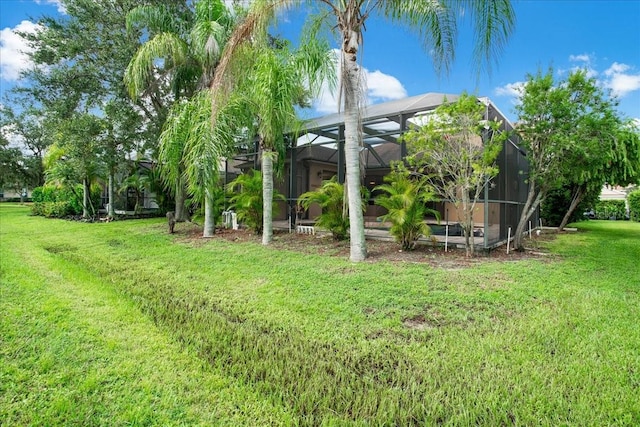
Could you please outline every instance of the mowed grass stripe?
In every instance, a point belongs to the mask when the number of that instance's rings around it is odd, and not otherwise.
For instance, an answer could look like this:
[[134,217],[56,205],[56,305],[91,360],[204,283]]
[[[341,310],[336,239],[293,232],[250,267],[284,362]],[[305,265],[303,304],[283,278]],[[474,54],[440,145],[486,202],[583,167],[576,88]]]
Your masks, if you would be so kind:
[[33,250],[34,239],[11,239],[4,234],[1,261],[2,281],[0,310],[3,314],[1,322],[0,417],[3,425],[227,425],[267,425],[284,423],[289,417],[250,388],[220,374],[183,348],[152,323],[130,300],[115,293],[109,284],[77,265],[71,263],[59,255],[69,245],[48,246],[49,250]]
[[[640,423],[638,355],[638,285],[631,284],[635,238],[614,244],[622,268],[620,272],[609,264],[600,247],[615,223],[593,223],[593,233],[562,236],[550,246],[560,256],[551,262],[537,260],[503,263],[491,262],[468,270],[446,271],[419,265],[368,264],[354,265],[340,259],[268,250],[259,245],[243,243],[173,241],[158,221],[90,225],[41,220],[53,234],[58,226],[75,231],[69,235],[37,234],[39,242],[73,265],[80,266],[135,303],[166,332],[201,356],[203,361],[259,391],[274,406],[292,417],[273,415],[276,423],[355,425],[498,425],[502,424],[539,425],[632,425]],[[640,228],[635,223],[624,234],[640,238]],[[578,253],[571,253],[573,237],[583,246]],[[407,318],[419,321],[420,328],[407,327]]]

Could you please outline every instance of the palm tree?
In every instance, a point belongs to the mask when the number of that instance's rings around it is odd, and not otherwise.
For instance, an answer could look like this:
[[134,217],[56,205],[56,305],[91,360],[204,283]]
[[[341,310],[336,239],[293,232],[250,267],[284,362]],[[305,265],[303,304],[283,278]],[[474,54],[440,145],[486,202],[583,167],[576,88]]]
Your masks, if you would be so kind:
[[[136,53],[126,70],[125,81],[132,97],[136,98],[147,91],[165,83],[171,88],[173,98],[178,103],[175,111],[170,112],[173,120],[168,120],[163,128],[164,135],[159,151],[159,161],[168,185],[173,186],[176,203],[176,220],[184,220],[185,181],[193,181],[194,176],[187,173],[186,148],[195,144],[187,138],[203,137],[203,133],[191,133],[169,128],[173,125],[183,123],[186,118],[185,114],[197,114],[193,107],[203,105],[197,99],[190,108],[179,103],[181,99],[190,99],[210,86],[219,59],[221,51],[235,24],[235,17],[221,0],[200,0],[195,3],[195,10],[192,16],[178,13],[164,6],[140,6],[132,10],[127,17],[127,26],[143,25],[154,34]],[[213,230],[206,222],[204,233],[205,237],[213,234]],[[157,105],[163,101],[158,97],[153,97],[152,102]],[[163,58],[163,64],[160,69],[156,63],[159,58]],[[217,170],[218,161],[214,161],[210,166]]]
[[[172,109],[160,138],[161,150],[175,147],[173,156],[184,165],[183,174],[174,178],[187,177],[189,193],[200,197],[199,202],[204,202],[205,217],[202,237],[210,237],[214,235],[216,214],[215,199],[219,185],[219,167],[221,159],[231,152],[240,137],[238,134],[240,130],[249,128],[252,124],[252,119],[243,100],[233,96],[219,112],[215,127],[211,119],[211,93],[207,90],[201,90],[189,100],[176,104]],[[174,167],[171,171],[177,171]]]
[[[248,100],[249,108],[257,117],[256,126],[262,152],[263,190],[263,221],[264,227],[262,243],[268,245],[272,239],[273,161],[277,154],[284,152],[283,134],[286,127],[297,121],[294,105],[306,96],[301,82],[307,81],[312,91],[318,90],[322,79],[326,74],[327,66],[331,63],[326,54],[328,50],[317,49],[322,44],[310,42],[305,43],[307,49],[301,49],[297,55],[290,56],[285,48],[279,52],[268,46],[267,26],[274,18],[277,11],[296,2],[293,0],[255,0],[251,5],[246,16],[229,37],[210,87],[213,96],[211,114],[213,126],[224,116],[220,111],[225,107],[234,92]],[[247,64],[251,64],[248,70],[237,64]]]
[[[408,25],[418,33],[432,53],[437,70],[443,67],[447,70],[454,56],[457,17],[462,11],[474,21],[477,37],[475,53],[479,64],[489,63],[492,54],[504,44],[513,27],[514,14],[509,0],[480,1],[474,0],[436,0],[432,1],[416,0],[319,0],[328,7],[336,21],[341,41],[340,98],[343,104],[345,120],[345,149],[347,192],[349,203],[351,250],[351,261],[360,261],[366,258],[363,214],[359,208],[360,194],[360,165],[359,152],[361,137],[359,118],[364,96],[363,79],[357,55],[362,42],[365,22],[373,12],[378,12],[392,21]],[[218,108],[223,105],[234,84],[234,73],[228,73],[239,50],[257,35],[266,34],[265,28],[280,7],[294,4],[294,0],[255,0],[246,17],[235,29],[226,45],[210,86],[213,94],[212,119],[215,125]],[[308,1],[315,5],[316,1]]]
[[350,233],[350,260],[360,261],[366,258],[366,249],[363,213],[359,208],[360,198],[360,160],[359,153],[362,137],[359,121],[360,113],[364,98],[363,81],[358,54],[362,42],[366,19],[376,11],[393,22],[403,24],[415,30],[431,53],[437,70],[443,67],[447,71],[454,57],[454,49],[457,30],[457,17],[462,11],[473,20],[476,33],[476,44],[475,53],[479,64],[490,66],[489,60],[494,52],[502,47],[513,28],[514,14],[509,0],[435,0],[431,1],[419,0],[319,0],[328,7],[337,22],[336,28],[339,33],[341,44],[340,98],[343,104],[345,123],[345,157],[347,193],[349,199]]
[[274,160],[283,155],[286,149],[283,136],[286,130],[294,130],[298,121],[295,105],[302,103],[305,99],[318,93],[324,80],[330,78],[333,65],[328,45],[316,39],[308,39],[292,54],[286,46],[279,46],[262,45],[248,50],[254,61],[246,79],[237,89],[248,102],[248,107],[255,117],[256,130],[261,150],[261,162],[263,193],[263,224],[262,245],[268,245],[272,240],[273,231],[272,215]]

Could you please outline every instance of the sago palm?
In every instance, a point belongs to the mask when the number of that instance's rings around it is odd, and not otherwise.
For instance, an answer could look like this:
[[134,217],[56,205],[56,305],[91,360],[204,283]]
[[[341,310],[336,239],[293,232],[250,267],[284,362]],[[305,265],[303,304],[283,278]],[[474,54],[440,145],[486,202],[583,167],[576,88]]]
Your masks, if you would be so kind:
[[[321,187],[313,191],[306,192],[301,195],[298,200],[301,205],[305,210],[309,209],[311,205],[316,204],[322,209],[320,215],[315,220],[317,225],[330,231],[336,240],[346,240],[349,236],[349,216],[345,209],[344,196],[344,185],[338,182],[335,176],[328,180],[323,182]],[[366,207],[368,193],[364,190],[359,193],[365,196],[361,201],[360,210],[364,211]]]
[[[234,193],[230,200],[233,208],[236,212],[239,220],[257,233],[261,233],[263,229],[263,186],[262,177],[260,171],[254,170],[250,172],[239,176],[228,185],[228,189]],[[273,199],[284,200],[284,196],[278,192],[274,192]]]
[[432,232],[424,220],[427,215],[432,215],[439,219],[439,213],[433,209],[427,208],[426,204],[435,200],[434,194],[420,181],[410,178],[406,172],[394,171],[384,178],[385,184],[375,187],[373,191],[381,191],[386,193],[375,198],[375,203],[387,209],[388,213],[382,216],[383,221],[391,221],[390,233],[401,246],[403,250],[413,250],[419,238],[429,236]]

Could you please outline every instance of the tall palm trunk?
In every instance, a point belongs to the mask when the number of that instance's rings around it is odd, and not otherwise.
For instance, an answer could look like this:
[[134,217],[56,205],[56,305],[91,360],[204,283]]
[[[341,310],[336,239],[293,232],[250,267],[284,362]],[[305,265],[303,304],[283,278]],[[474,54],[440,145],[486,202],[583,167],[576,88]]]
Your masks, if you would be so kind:
[[273,225],[272,221],[273,203],[273,160],[275,153],[272,151],[267,149],[263,149],[262,156],[262,167],[263,189],[263,221],[262,244],[267,245],[271,243],[273,235]]
[[208,190],[205,194],[205,217],[204,222],[203,237],[212,237],[215,233],[215,224],[214,205],[214,201],[212,195]]
[[112,169],[109,173],[108,186],[108,210],[107,214],[109,218],[115,218],[115,208],[114,204],[115,200],[115,184],[114,173]]
[[186,218],[185,211],[185,202],[186,196],[185,191],[184,182],[182,178],[178,178],[175,189],[175,218],[176,222],[184,222]]
[[360,153],[359,134],[359,98],[363,96],[360,81],[360,69],[357,62],[358,39],[355,31],[345,29],[342,57],[344,106],[345,124],[345,157],[346,179],[345,185],[347,189],[350,226],[350,260],[356,262],[364,260],[367,255],[364,227],[364,221],[361,203]]

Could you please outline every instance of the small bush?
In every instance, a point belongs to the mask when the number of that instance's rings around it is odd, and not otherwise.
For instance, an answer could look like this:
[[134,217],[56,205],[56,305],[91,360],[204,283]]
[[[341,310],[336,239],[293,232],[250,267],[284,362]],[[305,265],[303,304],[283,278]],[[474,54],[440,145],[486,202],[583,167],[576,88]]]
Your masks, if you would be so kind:
[[[239,176],[228,184],[229,191],[236,193],[229,199],[238,216],[238,220],[242,222],[256,233],[261,233],[263,228],[263,209],[262,176],[260,171],[254,170]],[[273,200],[285,200],[285,196],[274,189]],[[277,205],[274,203],[273,208],[274,216],[277,211]]]
[[69,215],[73,215],[75,213],[72,207],[68,201],[60,201],[58,202],[50,202],[44,204],[44,216],[48,218],[63,218]]
[[31,214],[37,216],[44,216],[45,209],[46,205],[47,204],[39,200],[37,203],[35,200],[31,207]]
[[403,250],[413,250],[419,238],[423,236],[428,237],[432,231],[424,221],[426,215],[432,215],[439,217],[439,213],[426,207],[426,203],[436,200],[433,193],[423,182],[416,179],[411,179],[407,173],[396,171],[384,177],[385,184],[378,186],[374,189],[384,193],[375,199],[376,204],[387,209],[388,213],[381,218],[392,223],[390,233],[401,246]]
[[[79,215],[83,213],[82,205],[83,189],[82,185],[76,185],[73,189],[68,187],[59,187],[52,185],[47,185],[35,188],[32,193],[32,199],[34,203],[32,206],[32,215],[60,218],[70,215]],[[99,207],[102,189],[98,184],[91,187],[91,199],[96,211]]]
[[[346,240],[349,236],[349,218],[348,211],[344,209],[344,184],[338,182],[336,175],[329,180],[323,181],[322,186],[314,191],[306,192],[299,196],[298,202],[307,211],[313,203],[320,206],[322,210],[320,215],[314,219],[317,225],[330,231],[335,240]],[[361,204],[363,212],[366,210],[367,202],[369,198],[369,194],[366,188],[362,187],[361,190],[362,204]]]
[[596,217],[599,219],[625,219],[626,215],[626,205],[624,200],[601,200],[596,204],[595,211]]
[[43,187],[37,187],[33,189],[32,194],[32,201],[35,203],[42,202],[43,200]]
[[631,220],[640,222],[640,189],[637,189],[628,194],[627,199],[628,204],[630,212],[630,218]]

